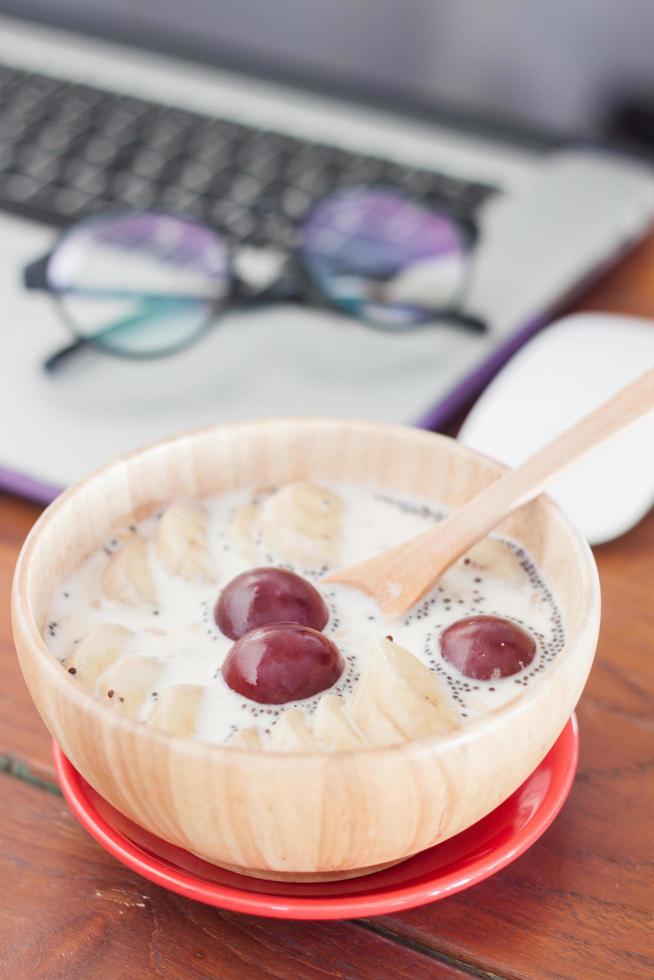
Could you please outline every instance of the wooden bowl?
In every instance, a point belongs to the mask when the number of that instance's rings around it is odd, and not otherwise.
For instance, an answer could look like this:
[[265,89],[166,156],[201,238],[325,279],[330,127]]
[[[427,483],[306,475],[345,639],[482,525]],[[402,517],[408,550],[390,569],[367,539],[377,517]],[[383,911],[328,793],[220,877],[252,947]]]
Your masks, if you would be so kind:
[[449,507],[457,507],[500,474],[502,467],[445,437],[413,429],[357,421],[288,419],[219,426],[162,442],[113,463],[63,494],[36,523],[21,552],[15,575],[12,601],[14,636],[23,673],[40,714],[68,758],[90,784],[117,809],[147,830],[216,864],[260,877],[317,880],[351,876],[399,861],[453,835],[480,819],[508,797],[541,761],[562,730],[580,696],[594,656],[600,617],[600,596],[596,569],[589,547],[549,498],[541,497],[508,520],[500,529],[524,545],[539,563],[562,609],[567,644],[547,671],[514,702],[453,735],[423,738],[395,747],[342,752],[279,754],[220,747],[189,738],[172,737],[117,713],[80,687],[48,650],[42,636],[53,592],[86,556],[100,547],[114,529],[178,496],[202,496],[231,490],[252,482],[282,483],[300,478],[327,479],[364,483],[430,498]]

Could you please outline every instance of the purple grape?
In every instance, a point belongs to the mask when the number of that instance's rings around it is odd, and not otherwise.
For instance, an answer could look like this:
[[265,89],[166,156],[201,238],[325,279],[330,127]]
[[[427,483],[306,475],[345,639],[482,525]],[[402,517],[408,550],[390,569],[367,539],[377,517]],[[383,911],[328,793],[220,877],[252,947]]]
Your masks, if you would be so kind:
[[278,568],[255,568],[241,574],[231,581],[222,592],[215,607],[214,618],[220,630],[230,638],[236,639],[258,627],[278,622],[293,623],[310,627],[315,630],[322,630],[329,620],[329,610],[321,595],[313,585],[293,572]]
[[268,704],[280,704],[308,698],[332,686],[342,674],[345,666],[344,659],[335,644],[323,634],[306,626],[290,623],[264,625],[240,637],[230,649],[221,669],[224,680],[233,691],[253,701]]
[[444,659],[467,677],[477,680],[492,680],[516,674],[532,662],[536,651],[536,643],[530,634],[512,621],[497,617],[480,615],[459,620],[445,630],[440,639],[441,651]]

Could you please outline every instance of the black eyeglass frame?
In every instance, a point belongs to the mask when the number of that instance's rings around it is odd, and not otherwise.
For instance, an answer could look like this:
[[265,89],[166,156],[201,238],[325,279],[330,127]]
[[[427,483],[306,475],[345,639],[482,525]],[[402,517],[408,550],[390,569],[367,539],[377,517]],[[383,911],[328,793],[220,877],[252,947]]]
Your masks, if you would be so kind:
[[[451,305],[431,310],[426,318],[402,325],[389,325],[362,314],[349,311],[337,300],[325,293],[310,274],[303,256],[302,246],[296,242],[287,247],[279,277],[261,290],[253,289],[236,273],[234,257],[238,247],[220,228],[182,214],[152,209],[128,211],[104,211],[74,224],[62,232],[49,252],[28,264],[23,271],[23,284],[26,289],[48,292],[55,302],[60,318],[74,337],[73,342],[57,350],[44,361],[43,368],[47,373],[54,373],[76,352],[85,348],[91,348],[113,357],[129,360],[154,360],[174,355],[194,345],[216,326],[220,316],[230,310],[245,309],[277,303],[308,304],[337,313],[368,328],[392,334],[402,334],[434,326],[445,321],[462,328],[480,333],[487,331],[487,325],[482,318],[463,312],[461,305],[469,287],[474,265],[474,257],[479,238],[479,227],[472,219],[457,214],[446,208],[432,209],[443,214],[459,229],[467,254],[465,270]],[[147,352],[122,350],[102,343],[102,331],[94,336],[82,336],[61,299],[61,293],[50,283],[48,271],[50,263],[65,240],[80,227],[102,219],[120,220],[137,217],[140,213],[167,216],[204,228],[220,238],[228,251],[227,292],[209,309],[205,321],[187,338],[174,345]],[[425,203],[395,188],[387,188],[393,194],[421,207],[429,207]],[[302,226],[323,198],[312,204],[296,222],[297,230]]]

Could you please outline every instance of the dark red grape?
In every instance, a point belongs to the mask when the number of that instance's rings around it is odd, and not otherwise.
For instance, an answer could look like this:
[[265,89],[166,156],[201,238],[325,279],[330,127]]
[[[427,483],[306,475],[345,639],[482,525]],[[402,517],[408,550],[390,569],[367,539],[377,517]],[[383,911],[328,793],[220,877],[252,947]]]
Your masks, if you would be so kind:
[[323,634],[306,626],[289,623],[263,625],[236,640],[222,665],[222,676],[229,687],[237,693],[254,701],[267,704],[281,704],[310,697],[330,687],[338,680],[345,666],[342,655],[334,643]]
[[228,583],[218,599],[214,613],[216,623],[223,633],[233,639],[237,639],[257,627],[280,622],[304,625],[316,630],[322,630],[329,619],[329,610],[321,595],[311,583],[290,571],[278,568],[271,567],[254,569],[241,574]]
[[512,621],[497,617],[480,615],[459,620],[445,630],[440,639],[441,651],[444,659],[467,677],[477,680],[493,680],[516,674],[532,662],[536,651],[536,643],[531,635]]

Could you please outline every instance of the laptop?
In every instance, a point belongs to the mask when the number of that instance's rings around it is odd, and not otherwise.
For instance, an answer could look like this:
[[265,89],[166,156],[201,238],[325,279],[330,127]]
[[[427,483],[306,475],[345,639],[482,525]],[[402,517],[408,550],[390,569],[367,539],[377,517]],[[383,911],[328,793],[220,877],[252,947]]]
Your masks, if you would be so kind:
[[[573,18],[566,2],[548,3],[546,17],[520,12],[507,0],[480,8],[442,2],[362,0],[353,5],[340,0],[188,1],[176,5],[150,0],[0,0],[0,486],[45,502],[67,485],[125,451],[174,432],[222,421],[276,415],[357,416],[442,429],[517,349],[587,282],[646,232],[654,214],[651,168],[597,142],[598,94],[604,82],[602,34],[610,48],[613,70],[619,57],[632,73],[649,71],[648,34],[626,15],[610,23],[603,4],[593,11],[593,44],[582,16]],[[400,334],[378,331],[326,310],[289,306],[228,314],[196,346],[167,359],[131,362],[91,351],[52,376],[43,371],[43,362],[68,336],[49,296],[23,289],[22,269],[49,250],[59,230],[106,209],[163,209],[189,215],[223,231],[246,264],[286,249],[295,220],[311,203],[337,187],[384,184],[474,220],[480,231],[465,309],[487,322],[487,332],[475,333],[446,322]]]

